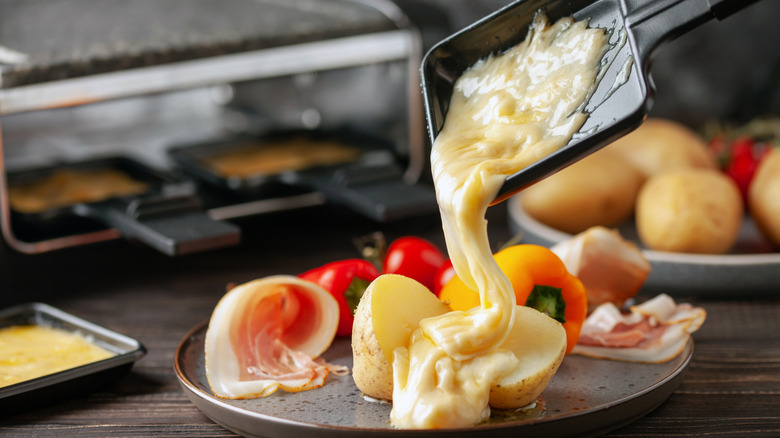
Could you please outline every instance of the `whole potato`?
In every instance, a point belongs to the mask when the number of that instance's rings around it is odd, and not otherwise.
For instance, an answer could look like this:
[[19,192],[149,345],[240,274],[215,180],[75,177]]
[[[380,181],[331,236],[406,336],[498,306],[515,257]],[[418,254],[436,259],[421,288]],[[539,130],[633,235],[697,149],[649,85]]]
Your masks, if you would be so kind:
[[636,197],[644,179],[642,175],[618,155],[607,150],[600,150],[526,189],[522,196],[522,206],[532,217],[549,226],[569,233],[575,234],[597,225],[609,227],[616,226],[628,219],[633,214]]
[[689,167],[715,169],[717,165],[707,149],[707,145],[703,138],[687,127],[674,121],[658,118],[648,118],[639,128],[607,146],[606,148],[620,154],[647,177],[670,170]]
[[780,247],[780,148],[773,148],[761,162],[748,189],[748,206],[755,221],[765,238],[769,240],[773,245]]
[[727,252],[736,241],[743,218],[743,207],[740,193],[735,183],[724,174],[716,170],[690,168],[671,171],[656,175],[648,180],[640,191],[637,202],[636,224],[640,239],[647,247],[655,250],[675,252],[721,254]]

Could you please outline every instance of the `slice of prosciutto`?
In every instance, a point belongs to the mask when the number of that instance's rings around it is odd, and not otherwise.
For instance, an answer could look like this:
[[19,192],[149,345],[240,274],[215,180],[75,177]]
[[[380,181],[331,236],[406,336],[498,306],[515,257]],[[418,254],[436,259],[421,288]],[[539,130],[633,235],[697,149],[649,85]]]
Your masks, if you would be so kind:
[[651,266],[640,249],[633,243],[623,238],[617,230],[595,226],[553,246],[551,250],[559,256],[570,273],[578,277],[587,290],[588,304],[588,311],[591,312],[601,304],[608,302],[621,306],[629,299],[633,298],[643,285],[651,270]]
[[318,285],[292,276],[278,275],[252,281],[231,289],[219,302],[212,313],[205,339],[205,363],[207,380],[214,394],[220,398],[239,399],[266,397],[280,388],[291,393],[321,387],[331,371],[345,372],[346,368],[329,364],[317,357],[329,347],[335,337],[339,315],[338,304],[330,294]]
[[706,313],[704,309],[687,304],[677,304],[669,295],[661,294],[637,306],[632,306],[629,313],[622,313],[613,303],[605,303],[596,308],[588,317],[583,325],[578,343],[571,353],[599,358],[646,363],[659,363],[671,360],[682,352],[689,340],[691,334],[700,328],[706,318]]

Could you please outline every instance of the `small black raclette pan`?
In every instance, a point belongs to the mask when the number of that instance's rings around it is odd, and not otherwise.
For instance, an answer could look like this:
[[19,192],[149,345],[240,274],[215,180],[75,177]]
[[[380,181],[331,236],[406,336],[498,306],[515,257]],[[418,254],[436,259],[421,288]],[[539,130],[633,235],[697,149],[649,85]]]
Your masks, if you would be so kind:
[[650,68],[655,51],[664,43],[714,18],[721,20],[759,0],[518,0],[441,41],[427,53],[421,67],[422,85],[428,130],[432,143],[443,126],[456,81],[466,69],[492,54],[501,53],[523,41],[536,13],[543,10],[552,21],[572,15],[576,20],[588,20],[589,26],[605,29],[610,33],[610,48],[603,61],[604,75],[584,111],[590,115],[579,133],[565,147],[508,177],[493,203],[501,202],[519,191],[608,144],[639,126],[652,105],[654,89],[650,74]]
[[328,172],[357,161],[367,152],[385,150],[390,151],[391,145],[376,139],[345,131],[293,130],[272,132],[261,136],[240,135],[218,141],[172,147],[168,152],[174,163],[185,173],[212,186],[245,196],[255,196],[265,194],[277,187],[300,179],[290,175],[317,172]]
[[109,386],[127,374],[135,362],[146,354],[146,349],[139,341],[77,317],[43,303],[27,303],[0,311],[0,329],[16,326],[37,325],[61,330],[79,335],[94,344],[112,353],[112,357],[6,386],[0,388],[0,417],[51,404]]
[[436,212],[435,194],[432,189],[419,184],[409,184],[404,181],[404,169],[390,142],[345,129],[340,130],[280,131],[260,136],[241,136],[217,142],[175,147],[169,150],[170,157],[183,172],[222,191],[242,197],[255,198],[272,195],[285,187],[321,192],[330,203],[342,205],[372,219],[383,222]]
[[13,222],[21,222],[28,228],[38,226],[42,228],[54,222],[72,217],[84,217],[93,219],[119,231],[127,239],[140,241],[168,255],[178,255],[236,244],[240,238],[239,228],[231,224],[210,219],[204,212],[192,182],[167,173],[157,171],[137,161],[124,157],[108,157],[83,162],[60,165],[8,174],[9,200]]

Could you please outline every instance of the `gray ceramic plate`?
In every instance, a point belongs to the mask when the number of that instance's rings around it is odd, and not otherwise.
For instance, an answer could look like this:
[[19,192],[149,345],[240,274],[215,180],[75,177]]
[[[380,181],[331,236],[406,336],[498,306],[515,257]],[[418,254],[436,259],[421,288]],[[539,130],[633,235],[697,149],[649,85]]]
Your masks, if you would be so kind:
[[[665,364],[637,364],[594,359],[578,356],[568,356],[534,407],[520,412],[494,411],[490,422],[469,428],[438,430],[397,430],[388,424],[391,405],[364,400],[350,376],[330,377],[322,388],[298,393],[285,393],[280,390],[266,398],[249,400],[221,400],[212,394],[205,375],[204,356],[204,340],[207,326],[206,322],[194,328],[182,341],[175,355],[175,371],[185,393],[196,406],[216,423],[242,436],[271,438],[332,437],[433,437],[586,437],[599,435],[627,424],[647,414],[667,399],[679,384],[692,356],[693,346],[691,341],[680,356]],[[349,339],[338,338],[324,356],[327,361],[352,367],[352,360]]]
[[[735,246],[731,253],[723,255],[710,255],[686,254],[643,250],[645,256],[651,264],[652,270],[645,283],[645,290],[658,293],[711,296],[715,295],[726,296],[774,295],[780,293],[780,252],[770,252],[771,248],[760,235],[754,223],[748,218],[744,222]],[[517,195],[508,201],[509,227],[513,233],[522,233],[522,242],[549,246],[571,237],[571,235],[541,223],[527,214],[521,206],[521,195]],[[635,226],[631,222],[618,228],[624,237],[639,243]]]

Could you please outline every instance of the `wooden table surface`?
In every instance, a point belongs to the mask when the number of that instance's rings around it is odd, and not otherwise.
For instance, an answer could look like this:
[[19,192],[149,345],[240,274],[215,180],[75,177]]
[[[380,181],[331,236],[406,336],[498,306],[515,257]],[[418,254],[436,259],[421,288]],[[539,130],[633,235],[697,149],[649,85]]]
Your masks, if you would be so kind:
[[[0,436],[146,437],[151,436],[213,437],[235,435],[211,421],[189,402],[174,376],[173,364],[175,349],[187,331],[208,317],[229,283],[237,283],[272,274],[296,274],[332,260],[359,255],[350,239],[379,230],[391,238],[410,233],[425,237],[444,247],[439,220],[434,217],[387,225],[377,224],[326,206],[263,216],[239,222],[244,231],[244,242],[237,247],[171,259],[144,247],[120,241],[35,256],[21,256],[4,247],[0,252],[0,304],[4,306],[38,300],[137,339],[148,349],[147,355],[138,361],[130,373],[108,388],[56,404],[10,416],[0,415]],[[705,308],[709,315],[702,329],[694,334],[695,352],[681,386],[659,408],[634,423],[605,435],[611,437],[660,437],[705,436],[709,437],[780,436],[780,296],[749,296],[749,291],[735,290],[732,299],[677,296],[678,301],[688,301]],[[509,239],[504,212],[499,205],[489,212],[492,243],[497,246]]]

